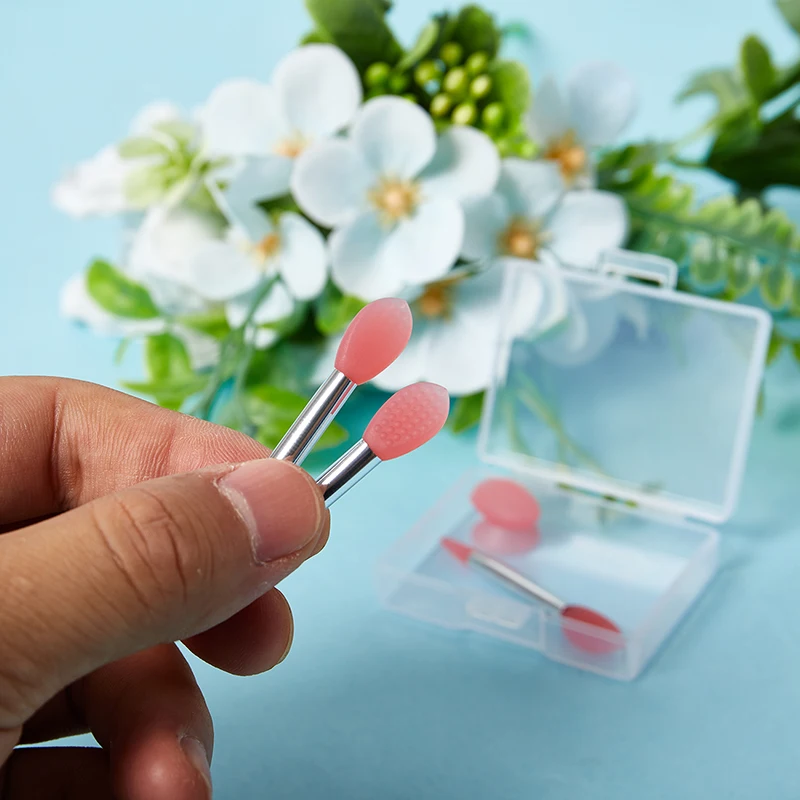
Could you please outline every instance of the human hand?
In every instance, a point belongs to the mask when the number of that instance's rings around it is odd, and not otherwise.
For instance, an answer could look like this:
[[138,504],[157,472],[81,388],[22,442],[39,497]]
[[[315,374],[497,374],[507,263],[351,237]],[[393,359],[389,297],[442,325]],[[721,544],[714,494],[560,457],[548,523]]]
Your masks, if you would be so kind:
[[[267,671],[286,657],[294,629],[289,605],[274,586],[325,545],[330,522],[320,493],[309,475],[291,464],[265,459],[269,452],[248,437],[97,386],[58,379],[4,378],[0,380],[0,796],[5,800],[57,797],[61,798],[145,800],[193,800],[210,797],[209,761],[214,741],[210,714],[189,667],[174,642],[181,641],[198,657],[227,672],[242,675]],[[13,748],[19,743],[41,742],[90,730],[103,748]]]

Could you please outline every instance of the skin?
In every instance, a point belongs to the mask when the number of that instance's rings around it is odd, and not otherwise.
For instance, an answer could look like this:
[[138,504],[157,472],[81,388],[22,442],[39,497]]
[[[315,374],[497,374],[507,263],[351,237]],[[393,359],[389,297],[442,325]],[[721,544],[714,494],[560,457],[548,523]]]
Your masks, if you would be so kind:
[[[193,800],[212,796],[208,765],[213,749],[213,723],[192,672],[174,642],[182,642],[202,660],[236,676],[268,671],[287,656],[294,628],[289,604],[275,585],[325,546],[330,520],[311,477],[292,465],[265,459],[269,451],[245,436],[91,384],[48,378],[1,378],[0,383],[0,755],[0,799],[39,798],[143,800]],[[259,493],[272,501],[271,514],[250,515],[225,487],[239,464],[258,460]],[[101,747],[14,749],[18,743],[39,743],[91,731]],[[266,541],[278,529],[285,551],[266,559],[253,541]]]

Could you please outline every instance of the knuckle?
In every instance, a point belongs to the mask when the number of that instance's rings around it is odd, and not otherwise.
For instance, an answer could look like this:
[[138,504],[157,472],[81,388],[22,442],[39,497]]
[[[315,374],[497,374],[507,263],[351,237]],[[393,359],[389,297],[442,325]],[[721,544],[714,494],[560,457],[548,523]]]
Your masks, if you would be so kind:
[[145,487],[139,487],[112,498],[96,519],[98,531],[114,565],[129,588],[132,600],[148,615],[163,615],[166,610],[187,605],[192,595],[203,589],[211,579],[213,564],[213,550],[208,534],[208,525],[201,509],[192,507],[191,502],[183,499],[176,492],[167,498]]

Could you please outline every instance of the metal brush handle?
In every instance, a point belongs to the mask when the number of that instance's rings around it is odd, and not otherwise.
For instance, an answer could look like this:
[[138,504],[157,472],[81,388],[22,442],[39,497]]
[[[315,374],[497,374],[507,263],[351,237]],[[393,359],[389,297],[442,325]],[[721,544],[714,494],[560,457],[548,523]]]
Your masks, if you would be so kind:
[[507,565],[495,559],[480,553],[473,552],[470,556],[470,562],[491,574],[513,589],[549,606],[561,613],[568,605],[551,593]]
[[272,453],[272,459],[288,461],[300,465],[329,426],[344,403],[356,388],[356,384],[336,369],[327,380],[322,384]]
[[326,507],[329,507],[362,479],[380,463],[380,459],[376,456],[365,442],[361,440],[355,445],[318,478],[316,482],[321,489],[325,499]]

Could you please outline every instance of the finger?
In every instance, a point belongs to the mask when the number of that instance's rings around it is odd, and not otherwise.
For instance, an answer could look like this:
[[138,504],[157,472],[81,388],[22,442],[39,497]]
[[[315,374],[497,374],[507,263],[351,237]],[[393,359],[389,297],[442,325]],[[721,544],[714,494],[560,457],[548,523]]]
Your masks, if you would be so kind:
[[117,796],[132,800],[189,800],[211,797],[210,759],[213,749],[213,726],[205,701],[188,664],[175,645],[161,645],[101,668],[78,683],[75,688],[75,702],[81,709],[97,741],[110,752],[112,783]]
[[309,475],[292,464],[268,459],[242,465],[159,479],[95,501],[42,523],[4,535],[0,540],[0,586],[4,586],[0,620],[0,730],[20,725],[61,688],[103,665],[159,643],[189,638],[222,622],[271,589],[312,554],[328,516],[320,491]]
[[204,787],[210,788],[209,755],[213,750],[213,728],[207,706],[189,666],[175,645],[162,645],[121,660],[100,669],[75,684],[73,690],[60,693],[25,726],[22,743],[45,740],[90,730],[101,745],[111,753],[112,782],[118,795],[125,798],[155,800],[200,796],[204,798]]
[[75,704],[72,693],[72,687],[67,687],[52,698],[27,721],[23,728],[20,743],[25,744],[35,744],[87,733],[88,725],[81,710]]
[[11,378],[0,378],[0,524],[7,525],[54,514],[144,481],[220,463],[239,463],[268,456],[268,450],[245,435],[152,404],[112,390],[86,383],[52,378]]
[[2,800],[114,800],[109,777],[108,757],[100,748],[83,748],[65,747],[61,748],[37,748],[16,750],[6,766],[5,783],[0,785],[3,790]]
[[254,675],[271,669],[285,659],[291,646],[294,626],[290,606],[279,590],[273,589],[224,622],[185,641],[186,647],[203,660],[227,672],[237,675]]

